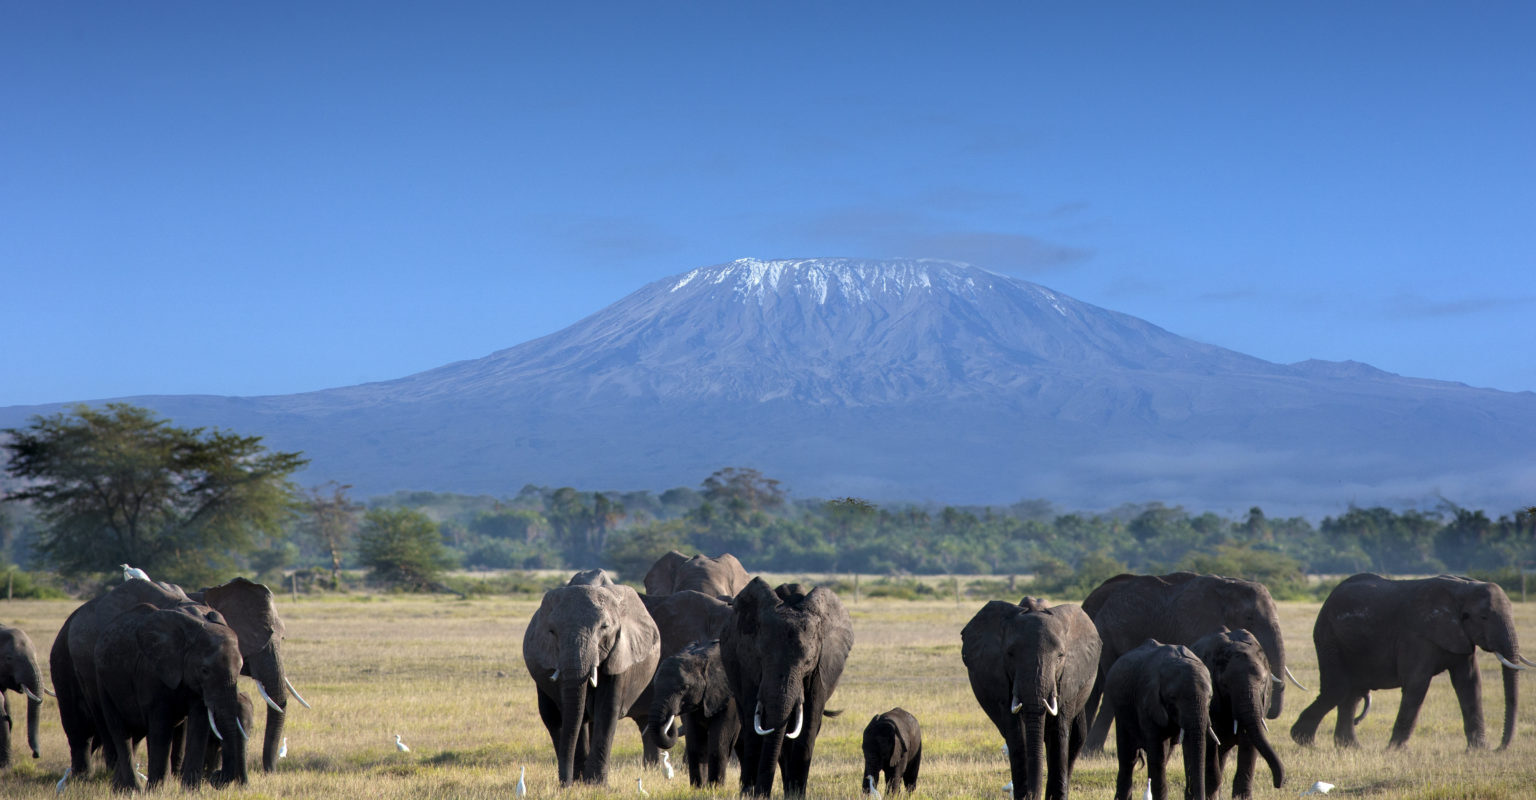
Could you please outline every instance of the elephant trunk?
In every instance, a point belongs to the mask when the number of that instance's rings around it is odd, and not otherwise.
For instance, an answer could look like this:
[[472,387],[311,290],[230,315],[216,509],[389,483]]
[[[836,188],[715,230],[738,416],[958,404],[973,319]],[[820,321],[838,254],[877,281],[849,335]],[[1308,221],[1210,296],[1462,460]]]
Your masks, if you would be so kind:
[[760,688],[757,705],[753,712],[753,734],[762,737],[762,747],[753,793],[766,798],[771,794],[774,776],[786,738],[799,735],[804,722],[804,702],[800,695],[798,682],[784,679],[771,688],[766,684]]
[[677,718],[679,708],[676,702],[668,702],[674,698],[663,698],[657,689],[650,708],[649,724],[656,746],[667,751],[674,747],[681,733],[682,723]]
[[1014,797],[1035,800],[1041,799],[1045,768],[1044,755],[1045,712],[1030,710],[1022,713],[1023,732],[1025,748],[1026,780],[1021,782],[1017,770],[1013,770]]
[[575,766],[578,741],[583,730],[586,713],[588,682],[586,673],[573,666],[572,670],[563,668],[560,680],[560,697],[561,722],[557,760],[559,780],[562,786],[570,786],[576,778]]
[[1511,743],[1514,733],[1518,703],[1519,670],[1505,665],[1502,669],[1503,689],[1505,705],[1503,732],[1499,750],[1506,749]]
[[283,734],[289,697],[282,659],[275,640],[246,660],[245,664],[251,677],[258,683],[267,709],[262,752],[262,770],[268,772],[275,770]]
[[1261,704],[1252,698],[1238,704],[1236,718],[1257,751],[1267,764],[1272,774],[1274,788],[1280,788],[1284,780],[1284,766],[1268,740],[1262,717],[1259,710]]
[[1202,800],[1206,799],[1205,786],[1205,766],[1206,746],[1210,728],[1207,706],[1197,700],[1190,700],[1180,710],[1181,727],[1183,734],[1183,755],[1186,777],[1186,790],[1185,797],[1191,800]]
[[751,794],[765,798],[771,796],[775,773],[785,738],[785,730],[782,723],[769,733],[764,735]]
[[41,695],[35,688],[33,693],[39,699],[27,698],[27,742],[34,759],[40,757],[38,738],[39,723],[41,715]]

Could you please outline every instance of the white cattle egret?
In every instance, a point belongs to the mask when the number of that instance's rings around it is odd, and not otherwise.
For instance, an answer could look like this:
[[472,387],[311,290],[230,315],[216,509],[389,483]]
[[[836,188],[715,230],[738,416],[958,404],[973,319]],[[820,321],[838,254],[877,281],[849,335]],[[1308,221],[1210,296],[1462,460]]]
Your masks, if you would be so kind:
[[56,793],[62,793],[65,788],[67,780],[71,774],[72,770],[72,767],[66,767],[64,773],[56,784]]
[[650,793],[644,789],[643,784],[643,779],[637,778],[637,789],[639,794],[643,796],[649,796]]
[[401,735],[397,733],[395,736],[395,742],[398,752],[410,752],[410,747],[403,743]]
[[525,797],[527,793],[527,790],[525,782],[525,766],[520,766],[520,775],[514,791],[517,797]]
[[1001,751],[1005,756],[1009,755],[1009,748],[1006,742],[1001,745]]
[[867,775],[865,779],[866,783],[865,789],[867,794],[874,800],[881,800],[882,796],[875,784],[876,780],[874,775]]
[[277,755],[278,758],[286,758],[287,754],[287,737],[285,736],[281,742],[279,751]]
[[1314,794],[1326,794],[1333,789],[1336,785],[1323,781],[1317,781],[1308,789],[1301,793],[1302,796]]
[[660,755],[662,769],[666,779],[671,780],[674,778],[674,769],[669,760],[670,755],[669,751],[663,750]]
[[125,581],[136,579],[149,580],[147,573],[140,569],[136,568],[125,563],[120,565],[123,570],[123,577]]
[[1149,778],[1144,794],[1144,800],[1153,800],[1154,795],[1153,795],[1151,783]]
[[1013,789],[1013,783],[1009,782],[1002,787],[1004,792],[1012,794]]

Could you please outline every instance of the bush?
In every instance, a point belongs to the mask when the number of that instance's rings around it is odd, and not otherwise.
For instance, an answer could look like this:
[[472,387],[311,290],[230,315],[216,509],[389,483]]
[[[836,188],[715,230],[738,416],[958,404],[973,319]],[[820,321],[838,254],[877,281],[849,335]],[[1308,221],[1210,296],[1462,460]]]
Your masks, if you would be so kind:
[[1314,596],[1298,561],[1278,552],[1246,546],[1222,546],[1213,554],[1198,553],[1187,556],[1181,564],[1182,568],[1198,573],[1213,574],[1255,581],[1264,584],[1276,600],[1310,600]]
[[386,509],[375,508],[367,513],[357,537],[358,559],[369,571],[370,582],[407,591],[426,591],[441,588],[441,573],[453,564],[435,523],[421,512],[406,508]]
[[57,582],[53,575],[46,573],[24,571],[12,565],[0,565],[0,598],[33,599],[65,599],[70,597]]

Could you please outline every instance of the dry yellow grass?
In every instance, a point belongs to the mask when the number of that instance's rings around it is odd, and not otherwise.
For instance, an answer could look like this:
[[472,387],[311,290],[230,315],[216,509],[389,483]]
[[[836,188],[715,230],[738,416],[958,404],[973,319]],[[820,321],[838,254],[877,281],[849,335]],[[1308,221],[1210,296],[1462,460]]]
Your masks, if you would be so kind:
[[[582,787],[560,792],[554,777],[552,748],[537,715],[534,690],[519,657],[523,625],[537,604],[531,600],[357,596],[279,601],[288,625],[289,673],[315,709],[293,708],[287,730],[290,754],[273,776],[254,771],[249,787],[196,794],[222,798],[467,798],[508,798],[524,765],[532,797],[634,797],[638,777],[655,798],[696,796],[681,775],[671,783],[639,768],[639,738],[632,724],[622,726],[615,742],[615,766],[606,789]],[[830,705],[846,713],[826,723],[812,770],[811,797],[850,798],[859,793],[860,736],[870,716],[898,705],[913,712],[924,726],[925,756],[918,794],[925,797],[1000,797],[1008,774],[998,735],[976,705],[959,659],[959,631],[981,603],[868,601],[850,605],[857,639],[841,686]],[[1292,688],[1273,736],[1291,776],[1283,790],[1271,788],[1261,765],[1259,797],[1294,797],[1319,778],[1338,785],[1334,793],[1377,798],[1519,798],[1536,792],[1536,700],[1521,707],[1516,741],[1509,752],[1466,752],[1458,707],[1445,677],[1435,681],[1407,752],[1384,750],[1398,701],[1398,692],[1376,692],[1372,712],[1358,732],[1364,747],[1342,753],[1331,746],[1332,716],[1323,721],[1317,748],[1299,749],[1285,734],[1300,708],[1313,699]],[[0,798],[54,798],[54,787],[69,758],[51,699],[42,728],[43,758],[33,761],[18,747],[13,769],[0,776]],[[1318,605],[1285,603],[1280,608],[1294,673],[1314,689],[1318,672],[1309,634]],[[75,602],[16,601],[0,604],[0,619],[23,627],[45,650]],[[1072,786],[1076,797],[1109,798],[1116,774],[1113,759],[1081,760]],[[1486,654],[1482,659],[1489,736],[1496,741],[1503,711],[1496,660]],[[104,798],[111,794],[99,766],[89,779],[71,779],[65,797]],[[1536,642],[1536,605],[1517,606],[1521,638]],[[392,737],[397,731],[414,750],[397,753]],[[713,794],[735,796],[731,787]]]

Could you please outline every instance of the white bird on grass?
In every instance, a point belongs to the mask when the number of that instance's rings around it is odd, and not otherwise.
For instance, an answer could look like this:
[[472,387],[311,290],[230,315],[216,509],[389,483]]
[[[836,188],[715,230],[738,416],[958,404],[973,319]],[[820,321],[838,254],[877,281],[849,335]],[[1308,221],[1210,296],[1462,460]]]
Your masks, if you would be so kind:
[[876,781],[875,776],[871,775],[867,775],[865,779],[866,783],[866,792],[872,800],[882,800],[882,795],[876,787],[875,783]]
[[279,751],[277,755],[278,758],[286,758],[287,754],[287,744],[288,740],[285,735],[281,742]]
[[637,779],[637,789],[639,794],[643,796],[649,796],[650,794],[643,786],[643,779]]
[[410,752],[410,747],[403,743],[401,735],[397,733],[395,736],[395,742],[398,752]]
[[1151,782],[1149,778],[1144,794],[1144,800],[1151,800],[1154,796],[1152,790]]
[[527,793],[527,790],[525,782],[525,766],[520,766],[520,773],[519,780],[516,785],[514,792],[516,797],[525,797]]
[[1013,790],[1013,783],[1009,782],[1002,787],[1004,792],[1011,794]]
[[123,570],[123,577],[125,581],[136,579],[150,580],[147,574],[142,569],[136,568],[125,563],[120,565]]
[[61,794],[64,790],[68,779],[72,772],[72,767],[66,767],[64,773],[56,784],[56,792]]
[[1301,793],[1302,796],[1314,794],[1328,794],[1336,785],[1323,781],[1318,781],[1309,788]]

